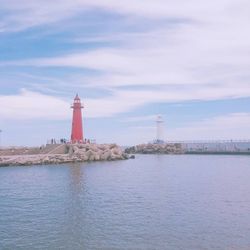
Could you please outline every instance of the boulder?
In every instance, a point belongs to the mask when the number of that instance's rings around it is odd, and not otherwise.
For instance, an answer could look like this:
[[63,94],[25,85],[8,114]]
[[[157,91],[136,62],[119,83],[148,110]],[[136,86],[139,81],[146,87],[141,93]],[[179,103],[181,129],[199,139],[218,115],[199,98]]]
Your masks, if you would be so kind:
[[94,156],[94,160],[97,161],[101,160],[100,159],[100,154],[98,153],[97,152]]
[[115,147],[111,149],[111,152],[112,154],[121,156],[122,154],[122,150],[120,148],[116,147]]
[[171,144],[172,143],[158,144],[154,144],[151,143],[147,144],[142,144],[131,147],[126,149],[125,152],[128,153],[133,153],[152,154],[170,154],[168,153],[175,154],[179,154],[183,153],[183,150],[181,144],[177,143]]
[[101,160],[110,160],[111,154],[112,153],[108,150],[104,151],[100,157]]

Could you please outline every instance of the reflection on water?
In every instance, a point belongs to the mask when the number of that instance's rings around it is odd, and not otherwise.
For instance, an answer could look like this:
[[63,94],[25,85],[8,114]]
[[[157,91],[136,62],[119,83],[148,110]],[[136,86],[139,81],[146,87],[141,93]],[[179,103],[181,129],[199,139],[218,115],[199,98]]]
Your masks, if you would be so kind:
[[242,156],[185,156],[143,155],[137,156],[137,160],[78,164],[55,166],[15,167],[0,168],[0,249],[172,249],[250,249],[250,166],[250,157]]
[[70,184],[69,185],[72,191],[72,195],[73,193],[76,194],[78,196],[85,191],[83,190],[84,186],[84,168],[81,167],[81,164],[77,163],[75,164],[69,164],[69,180]]

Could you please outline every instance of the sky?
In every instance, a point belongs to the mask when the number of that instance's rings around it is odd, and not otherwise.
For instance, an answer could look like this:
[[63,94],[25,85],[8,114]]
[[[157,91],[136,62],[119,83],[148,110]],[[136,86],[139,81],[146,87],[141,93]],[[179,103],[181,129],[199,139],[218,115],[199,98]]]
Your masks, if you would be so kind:
[[70,138],[72,113],[70,106],[77,92],[84,105],[83,113],[84,133],[86,138],[94,139],[100,143],[116,142],[121,145],[133,145],[154,140],[156,136],[155,121],[158,114],[163,115],[166,140],[199,140],[250,139],[250,0],[213,0],[209,1],[195,0],[128,0],[124,1],[118,0],[0,0],[0,131],[0,146],[21,145],[38,145],[45,144],[49,138]]

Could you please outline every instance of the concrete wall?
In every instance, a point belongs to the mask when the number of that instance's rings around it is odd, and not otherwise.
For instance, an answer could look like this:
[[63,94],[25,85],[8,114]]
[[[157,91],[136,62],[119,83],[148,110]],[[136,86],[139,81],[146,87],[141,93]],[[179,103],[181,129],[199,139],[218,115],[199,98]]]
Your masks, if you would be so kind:
[[184,150],[188,151],[189,152],[195,151],[206,152],[249,152],[250,154],[250,142],[205,142],[191,142],[189,143],[181,143]]

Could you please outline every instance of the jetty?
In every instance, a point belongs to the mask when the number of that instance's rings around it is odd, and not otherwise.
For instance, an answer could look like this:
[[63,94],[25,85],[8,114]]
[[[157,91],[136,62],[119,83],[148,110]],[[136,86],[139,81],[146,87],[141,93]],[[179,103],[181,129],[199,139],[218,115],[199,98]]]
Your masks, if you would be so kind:
[[179,141],[165,142],[157,140],[157,141],[151,143],[141,144],[131,147],[126,148],[124,152],[131,154],[226,154],[224,155],[233,154],[250,155],[250,140],[228,140],[206,141]]
[[19,166],[53,164],[58,164],[80,162],[100,161],[104,161],[125,160],[131,158],[128,154],[124,152],[121,147],[115,144],[49,144],[44,147],[18,147],[4,148],[0,149],[0,166]]

